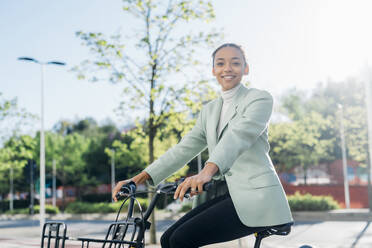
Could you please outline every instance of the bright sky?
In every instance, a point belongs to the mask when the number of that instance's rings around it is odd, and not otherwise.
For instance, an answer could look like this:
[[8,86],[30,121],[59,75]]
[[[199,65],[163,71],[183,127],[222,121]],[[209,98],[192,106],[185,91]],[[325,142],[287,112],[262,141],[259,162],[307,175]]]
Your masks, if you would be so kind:
[[[325,82],[329,79],[339,81],[351,76],[358,77],[362,68],[366,62],[372,63],[372,32],[370,32],[372,1],[366,0],[233,0],[227,1],[217,0],[214,3],[217,19],[211,26],[224,28],[226,42],[236,42],[245,48],[251,72],[247,79],[255,87],[268,90],[277,97],[285,90],[292,87],[303,89],[312,89],[320,82]],[[0,91],[6,99],[17,97],[19,105],[34,114],[40,115],[40,67],[35,64],[16,61],[19,56],[29,56],[42,61],[59,60],[67,63],[68,67],[47,66],[45,76],[45,123],[47,130],[61,119],[75,120],[90,116],[101,122],[109,117],[119,125],[124,125],[126,121],[117,117],[114,112],[120,101],[121,86],[104,83],[93,83],[77,80],[74,74],[68,71],[70,67],[77,65],[90,54],[75,35],[75,31],[100,31],[109,35],[122,27],[128,30],[132,27],[121,9],[121,1],[75,0],[54,1],[40,0],[1,0],[0,5],[0,31],[1,37],[0,56]],[[39,128],[36,122],[35,129]]]

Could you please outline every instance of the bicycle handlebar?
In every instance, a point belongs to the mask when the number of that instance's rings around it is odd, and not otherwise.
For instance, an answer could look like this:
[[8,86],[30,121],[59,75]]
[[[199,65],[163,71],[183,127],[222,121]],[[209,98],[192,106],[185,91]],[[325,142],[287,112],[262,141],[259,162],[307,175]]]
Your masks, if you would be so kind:
[[[207,191],[212,187],[213,183],[214,182],[208,182],[204,184],[203,187],[203,191]],[[187,188],[189,189],[185,192],[185,197],[188,198],[190,198],[191,188]],[[181,178],[180,180],[176,182],[177,184],[177,186],[176,189],[180,183],[181,184],[185,179],[186,178]],[[196,189],[196,194],[198,191],[198,189]]]
[[119,192],[115,195],[117,199],[130,195],[135,194],[137,186],[136,185],[133,181],[130,181],[130,182],[122,186]]
[[[174,193],[177,188],[185,179],[186,178],[181,178],[181,179],[173,183],[169,183],[161,184],[157,187],[156,193],[160,194],[161,193],[167,194]],[[117,199],[138,193],[146,193],[144,192],[136,192],[136,188],[137,188],[136,184],[132,181],[129,182],[129,183],[122,186],[120,190],[116,195]],[[211,181],[212,182],[208,182],[203,185],[203,191],[207,191],[211,188],[214,183]],[[190,188],[186,191],[185,196],[186,198],[190,198],[191,188]],[[198,192],[197,189],[196,192]]]

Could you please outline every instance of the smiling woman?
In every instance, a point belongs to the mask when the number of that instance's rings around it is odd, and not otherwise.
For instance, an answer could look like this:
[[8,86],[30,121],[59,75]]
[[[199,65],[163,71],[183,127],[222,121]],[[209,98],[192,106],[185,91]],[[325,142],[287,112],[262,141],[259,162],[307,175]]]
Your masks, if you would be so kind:
[[[166,231],[161,238],[161,244],[163,248],[195,248],[210,244],[229,241],[271,228],[278,225],[290,226],[293,221],[286,196],[269,156],[268,131],[268,126],[273,106],[272,96],[266,91],[253,88],[247,88],[241,84],[242,77],[248,74],[248,67],[243,50],[237,44],[227,43],[217,48],[213,53],[213,65],[212,72],[221,87],[221,96],[205,105],[201,111],[194,127],[182,140],[151,164],[143,171],[131,179],[120,181],[116,186],[113,192],[113,197],[116,201],[116,195],[123,185],[142,183],[148,181],[152,184],[157,185],[163,180],[181,168],[207,147],[209,156],[202,170],[198,174],[189,177],[179,184],[174,194],[174,198],[182,201],[187,191],[191,190],[190,196],[195,196],[193,209],[181,218]],[[212,181],[214,186],[208,191],[203,193],[203,185]]]

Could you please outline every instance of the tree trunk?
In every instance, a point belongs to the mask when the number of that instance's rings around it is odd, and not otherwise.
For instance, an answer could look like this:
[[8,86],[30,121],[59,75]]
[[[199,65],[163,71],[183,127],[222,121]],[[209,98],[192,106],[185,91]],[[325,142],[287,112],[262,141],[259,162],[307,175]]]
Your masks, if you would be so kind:
[[[149,131],[149,164],[151,164],[154,160],[154,131],[154,127],[152,127],[152,118],[150,118]],[[150,227],[150,243],[152,244],[156,244],[156,230],[155,223],[156,225],[155,212],[155,207],[150,217],[150,222],[152,223]],[[148,196],[150,201],[151,201],[152,197],[153,199],[154,193],[150,192]]]
[[79,201],[83,200],[81,198],[81,187],[79,184],[76,188],[76,197],[78,200]]
[[64,163],[62,163],[62,181],[61,179],[62,187],[62,211],[64,214],[65,206],[65,178]]
[[372,212],[372,192],[371,177],[371,166],[369,162],[368,165],[368,197],[369,207],[369,211]]
[[[157,69],[156,70],[157,66],[156,60],[152,67],[152,74],[150,82],[150,89],[149,110],[149,124],[148,128],[149,132],[149,164],[151,164],[154,160],[154,138],[155,140],[157,126],[154,122],[154,118],[155,114],[154,105],[153,95],[152,91],[155,87],[155,77]],[[152,244],[156,244],[156,226],[155,211],[155,207],[150,217],[150,222],[152,223],[150,227],[150,243]],[[151,44],[149,42],[149,53],[150,57],[153,57]],[[154,195],[154,194],[150,192],[149,194],[149,198],[150,202]],[[149,23],[147,19],[147,28],[149,28]]]
[[[152,98],[152,95],[150,93],[150,108],[149,115],[150,113],[149,122],[149,152],[149,164],[151,164],[154,160],[154,140],[156,132],[156,127],[154,124],[154,102]],[[152,223],[150,227],[150,243],[152,244],[156,244],[156,226],[155,211],[155,207],[150,217],[150,222]],[[151,89],[155,88],[154,87],[154,77],[156,66],[154,66],[153,69],[153,74],[151,82]],[[148,196],[150,202],[154,195],[151,191]]]
[[304,172],[304,185],[307,185],[307,166],[305,166],[307,165],[303,166]]

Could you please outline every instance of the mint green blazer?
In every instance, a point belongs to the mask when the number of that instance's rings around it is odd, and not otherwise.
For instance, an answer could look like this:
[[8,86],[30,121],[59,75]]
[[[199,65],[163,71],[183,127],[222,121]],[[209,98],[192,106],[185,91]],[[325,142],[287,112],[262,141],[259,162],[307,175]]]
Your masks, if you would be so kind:
[[209,152],[209,158],[207,162],[214,162],[219,168],[219,175],[213,176],[217,178],[224,177],[235,208],[242,223],[250,227],[277,225],[293,221],[285,193],[269,156],[268,129],[269,120],[272,113],[273,103],[273,98],[268,92],[252,88],[247,88],[242,85],[236,94],[230,108],[227,112],[228,117],[226,123],[223,123],[221,134],[217,136],[217,128],[223,101],[220,97],[206,104],[202,109],[195,125],[191,131],[183,137],[181,141],[169,150],[144,170],[152,177],[152,182],[155,186],[182,167],[207,147]]

